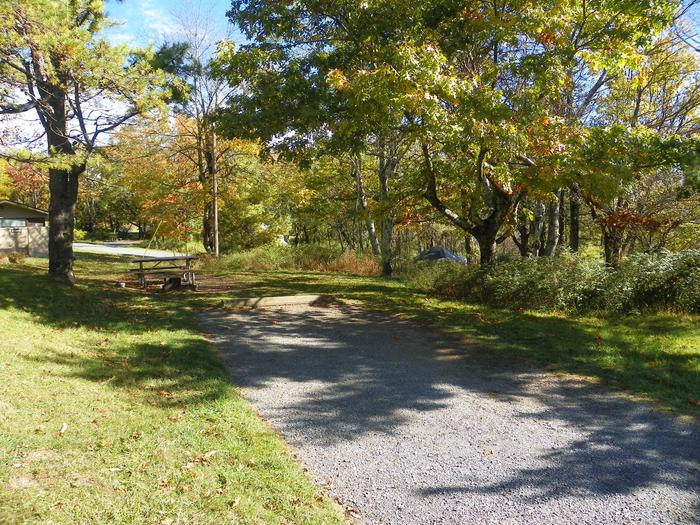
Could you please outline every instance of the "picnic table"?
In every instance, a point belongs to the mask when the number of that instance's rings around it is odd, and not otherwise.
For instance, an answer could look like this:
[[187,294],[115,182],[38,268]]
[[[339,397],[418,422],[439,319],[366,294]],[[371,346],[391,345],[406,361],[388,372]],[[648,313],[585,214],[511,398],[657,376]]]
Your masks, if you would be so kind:
[[158,275],[163,276],[182,275],[181,281],[196,288],[196,274],[194,268],[193,263],[199,259],[197,256],[183,255],[176,256],[135,258],[130,261],[133,264],[138,264],[138,268],[133,268],[129,270],[136,273],[139,283],[143,288],[147,288],[147,275]]

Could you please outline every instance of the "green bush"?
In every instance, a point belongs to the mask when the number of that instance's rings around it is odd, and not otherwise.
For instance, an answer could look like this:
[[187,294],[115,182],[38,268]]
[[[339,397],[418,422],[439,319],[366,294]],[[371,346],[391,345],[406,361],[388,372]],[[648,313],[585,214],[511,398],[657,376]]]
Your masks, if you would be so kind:
[[218,260],[211,260],[208,267],[214,270],[292,270],[337,272],[370,275],[379,273],[379,267],[376,261],[370,255],[347,251],[343,252],[338,248],[313,244],[309,245],[290,246],[268,245],[255,248],[245,251],[226,254]]
[[680,252],[666,252],[656,255],[631,255],[611,279],[611,294],[607,309],[621,311],[665,309],[687,312],[700,312],[700,250],[689,250]]
[[630,256],[619,269],[613,270],[597,260],[565,253],[555,257],[514,259],[483,269],[476,266],[462,266],[450,264],[417,264],[406,276],[416,288],[442,296],[506,308],[575,311],[607,311],[621,313],[645,310],[675,310],[685,312],[700,312],[700,250],[689,250],[683,252],[652,255],[643,254]]

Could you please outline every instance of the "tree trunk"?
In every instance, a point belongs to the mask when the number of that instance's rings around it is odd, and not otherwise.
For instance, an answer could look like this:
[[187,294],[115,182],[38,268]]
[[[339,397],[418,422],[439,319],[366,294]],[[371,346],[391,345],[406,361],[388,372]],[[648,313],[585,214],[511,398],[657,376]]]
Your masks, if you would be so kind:
[[380,245],[382,268],[382,275],[387,277],[392,275],[393,271],[392,265],[393,255],[392,248],[394,221],[394,217],[390,211],[390,203],[389,182],[395,175],[399,164],[398,149],[397,145],[395,141],[389,141],[381,145],[378,166],[379,190],[379,201],[382,208],[381,232]]
[[392,275],[393,271],[392,263],[393,255],[392,251],[393,229],[393,218],[388,218],[383,220],[382,219],[381,245],[380,243],[382,264],[382,275],[387,277]]
[[579,251],[580,243],[580,219],[581,197],[580,189],[578,184],[574,183],[571,188],[570,203],[570,233],[569,246],[572,252],[576,253]]
[[218,197],[218,173],[217,150],[217,138],[216,134],[212,128],[207,127],[206,133],[204,157],[205,161],[207,177],[211,185],[211,200],[207,205],[209,215],[210,233],[209,231],[211,249],[208,251],[218,257],[220,256],[219,241],[219,220]]
[[529,226],[527,222],[529,220],[523,217],[518,227],[518,232],[521,239],[514,239],[522,257],[528,257],[530,254],[530,245],[529,247],[530,237]]
[[466,258],[469,263],[473,263],[474,251],[472,244],[472,238],[471,234],[466,234],[464,237],[464,247]]
[[78,191],[78,177],[83,171],[82,165],[67,169],[49,169],[50,202],[49,211],[49,274],[54,278],[72,283],[76,280],[73,273],[73,244],[76,207]]
[[213,237],[212,218],[211,207],[211,203],[206,203],[203,215],[202,222],[202,240],[204,248],[207,253],[213,253],[214,248]]
[[606,264],[614,268],[619,267],[623,254],[623,231],[612,228],[603,228],[603,240],[605,259]]
[[479,244],[480,254],[480,265],[485,266],[493,264],[495,257],[496,233],[485,232],[477,237],[476,237]]
[[555,191],[556,200],[548,206],[548,215],[547,238],[543,255],[546,256],[552,256],[554,253],[559,241],[559,221],[561,190]]
[[[361,160],[358,154],[353,157],[353,164],[352,171],[356,186],[357,206],[358,210],[361,210],[363,214],[366,214],[367,208],[367,200],[362,179]],[[364,221],[373,255],[377,258],[381,253],[374,222],[371,218],[365,217]]]
[[566,246],[566,221],[565,198],[565,190],[559,190],[559,202],[558,206],[559,212],[559,219],[558,221],[559,233],[557,245],[557,249],[561,249]]
[[544,240],[546,212],[546,207],[544,203],[540,202],[536,204],[533,232],[534,244],[532,249],[532,253],[534,256],[538,256],[542,255],[544,244]]
[[[49,217],[49,275],[59,280],[73,283],[75,279],[73,272],[73,242],[79,177],[86,169],[85,161],[81,161],[69,168],[49,168],[49,186],[50,194]],[[47,101],[51,108],[50,118],[47,123],[47,140],[49,155],[56,155],[75,156],[75,151],[67,136],[66,93],[60,88],[54,87],[48,91]]]

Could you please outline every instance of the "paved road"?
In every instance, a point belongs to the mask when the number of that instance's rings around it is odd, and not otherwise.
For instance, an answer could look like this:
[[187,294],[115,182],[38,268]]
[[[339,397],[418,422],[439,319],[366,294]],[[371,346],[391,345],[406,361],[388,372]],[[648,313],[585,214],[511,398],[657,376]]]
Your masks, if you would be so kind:
[[222,351],[235,381],[254,405],[286,438],[319,481],[331,483],[331,492],[358,509],[367,523],[409,524],[700,524],[700,426],[682,423],[588,383],[554,377],[526,367],[497,362],[487,351],[464,345],[436,333],[378,315],[346,308],[289,307],[285,309],[206,313],[201,324]]
[[162,250],[149,249],[147,250],[133,243],[116,241],[112,243],[93,243],[77,242],[73,244],[75,251],[80,252],[113,255],[123,255],[139,257],[144,257],[148,256],[157,257],[165,257],[179,255],[177,252]]

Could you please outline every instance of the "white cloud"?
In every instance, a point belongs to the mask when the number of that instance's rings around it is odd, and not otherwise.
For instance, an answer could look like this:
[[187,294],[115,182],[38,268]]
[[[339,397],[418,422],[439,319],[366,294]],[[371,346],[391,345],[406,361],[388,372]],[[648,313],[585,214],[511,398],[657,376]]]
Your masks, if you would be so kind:
[[160,7],[155,4],[154,0],[141,0],[140,9],[143,20],[144,26],[153,31],[157,35],[158,39],[165,39],[176,32],[176,25],[169,14],[164,12]]
[[133,34],[125,32],[120,32],[118,33],[110,33],[109,38],[110,42],[114,44],[121,44],[134,45],[136,41],[136,37]]

